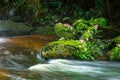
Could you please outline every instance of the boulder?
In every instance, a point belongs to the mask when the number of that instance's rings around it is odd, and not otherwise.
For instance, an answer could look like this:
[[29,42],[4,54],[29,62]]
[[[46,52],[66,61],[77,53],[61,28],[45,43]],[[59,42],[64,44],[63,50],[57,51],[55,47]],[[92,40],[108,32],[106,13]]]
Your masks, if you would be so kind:
[[88,60],[94,60],[98,58],[98,57],[102,55],[102,47],[100,42],[99,41],[87,42],[83,40],[58,40],[60,41],[55,41],[42,48],[40,51],[41,51],[40,53],[43,58],[48,59],[61,58],[65,59],[63,58],[67,59],[65,58],[69,59],[73,59]]
[[73,45],[70,43],[74,43],[71,41],[71,42],[68,40],[59,40],[61,41],[56,41],[45,46],[41,49],[41,56],[46,59],[56,59],[60,58],[67,59],[71,59],[76,58],[75,54],[77,50],[77,46],[76,48],[74,44]]
[[18,23],[8,20],[4,21],[1,21],[0,24],[0,36],[16,36],[26,34],[30,34],[31,28],[30,27],[25,25],[26,24],[20,23]]

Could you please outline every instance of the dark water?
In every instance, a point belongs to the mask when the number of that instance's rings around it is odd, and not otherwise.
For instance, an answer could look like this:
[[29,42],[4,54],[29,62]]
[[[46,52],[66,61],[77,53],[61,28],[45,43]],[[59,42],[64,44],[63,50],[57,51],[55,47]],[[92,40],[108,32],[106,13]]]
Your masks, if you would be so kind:
[[39,54],[39,53],[31,48],[16,45],[12,43],[6,43],[7,40],[9,40],[9,39],[5,39],[1,38],[0,41],[0,80],[120,80],[120,63],[118,62],[97,61],[84,61],[74,60],[56,59],[46,61],[42,60]]

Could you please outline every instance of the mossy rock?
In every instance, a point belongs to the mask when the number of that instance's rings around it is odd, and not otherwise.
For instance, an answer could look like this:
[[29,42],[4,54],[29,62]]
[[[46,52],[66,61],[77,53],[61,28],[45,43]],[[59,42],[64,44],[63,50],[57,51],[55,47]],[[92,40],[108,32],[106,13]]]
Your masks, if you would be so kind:
[[100,45],[97,44],[93,45],[93,43],[87,42],[80,40],[82,41],[76,40],[58,40],[60,41],[55,41],[49,44],[41,49],[41,53],[42,57],[46,58],[44,59],[59,58],[64,58],[73,59],[88,60],[94,60],[96,59],[101,55],[102,51],[99,47]]
[[22,23],[18,23],[8,20],[4,21],[1,21],[0,24],[0,32],[1,34],[0,35],[3,36],[13,36],[26,34],[30,34],[31,28],[30,27],[25,25]]
[[73,31],[69,29],[70,28],[63,25],[65,24],[59,23],[56,24],[54,30],[55,28],[55,32],[58,38],[64,37],[62,38],[66,39],[75,39],[75,35]]
[[71,40],[61,40],[59,41],[55,41],[49,44],[41,49],[41,53],[42,57],[47,58],[45,59],[58,58],[65,58],[63,59],[67,58],[69,59],[78,58],[73,54],[75,54],[77,50],[78,50],[76,46],[79,44],[75,41]]

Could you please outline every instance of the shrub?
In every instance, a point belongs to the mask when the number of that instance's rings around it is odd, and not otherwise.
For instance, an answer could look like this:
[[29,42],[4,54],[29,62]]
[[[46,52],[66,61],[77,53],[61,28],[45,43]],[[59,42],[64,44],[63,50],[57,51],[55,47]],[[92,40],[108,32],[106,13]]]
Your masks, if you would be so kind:
[[120,46],[117,46],[111,50],[110,59],[111,60],[113,60],[120,61]]
[[55,31],[56,35],[60,38],[63,37],[65,39],[75,39],[74,32],[72,26],[68,24],[57,23],[55,26]]
[[88,42],[84,42],[81,47],[81,45],[78,46],[80,47],[78,52],[75,54],[79,59],[86,60],[96,60],[98,57],[103,55],[103,52],[102,51],[104,50],[104,46],[102,42],[99,40],[93,40],[95,41]]
[[59,38],[64,37],[66,39],[77,39],[81,38],[88,41],[89,40],[94,38],[97,34],[98,33],[99,33],[98,27],[102,27],[102,28],[106,26],[107,23],[105,22],[107,22],[105,18],[97,18],[99,19],[89,20],[87,21],[83,19],[80,19],[74,22],[72,26],[68,24],[57,23],[55,26],[55,30],[56,34]]
[[117,44],[120,44],[120,36],[117,37],[112,40],[112,41]]
[[98,19],[93,19],[89,21],[89,24],[94,26],[94,25],[98,24],[100,26],[98,27],[105,28],[107,24],[107,20],[104,18],[96,18]]

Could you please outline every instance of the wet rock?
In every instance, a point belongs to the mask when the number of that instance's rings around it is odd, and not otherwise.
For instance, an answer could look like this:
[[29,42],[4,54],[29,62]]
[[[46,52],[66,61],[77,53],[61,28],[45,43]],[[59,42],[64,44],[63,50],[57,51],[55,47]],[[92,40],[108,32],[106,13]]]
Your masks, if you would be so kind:
[[14,36],[26,34],[30,33],[31,30],[29,26],[27,26],[22,23],[18,23],[8,20],[4,21],[1,21],[0,24],[0,36]]
[[65,58],[70,59],[76,58],[75,53],[76,53],[78,44],[77,43],[75,40],[58,40],[60,41],[56,41],[45,46],[40,50],[41,52],[40,53],[43,58],[48,59],[56,59],[61,58],[64,59],[62,58],[67,59]]
[[96,60],[100,55],[101,57],[103,53],[102,52],[103,49],[102,48],[104,47],[101,42],[96,40],[97,41],[87,42],[83,40],[58,40],[60,41],[55,41],[42,48],[40,53],[42,57],[44,57],[46,59],[63,58],[62,59],[66,58],[64,59],[68,58],[66,59],[73,59],[88,60]]

